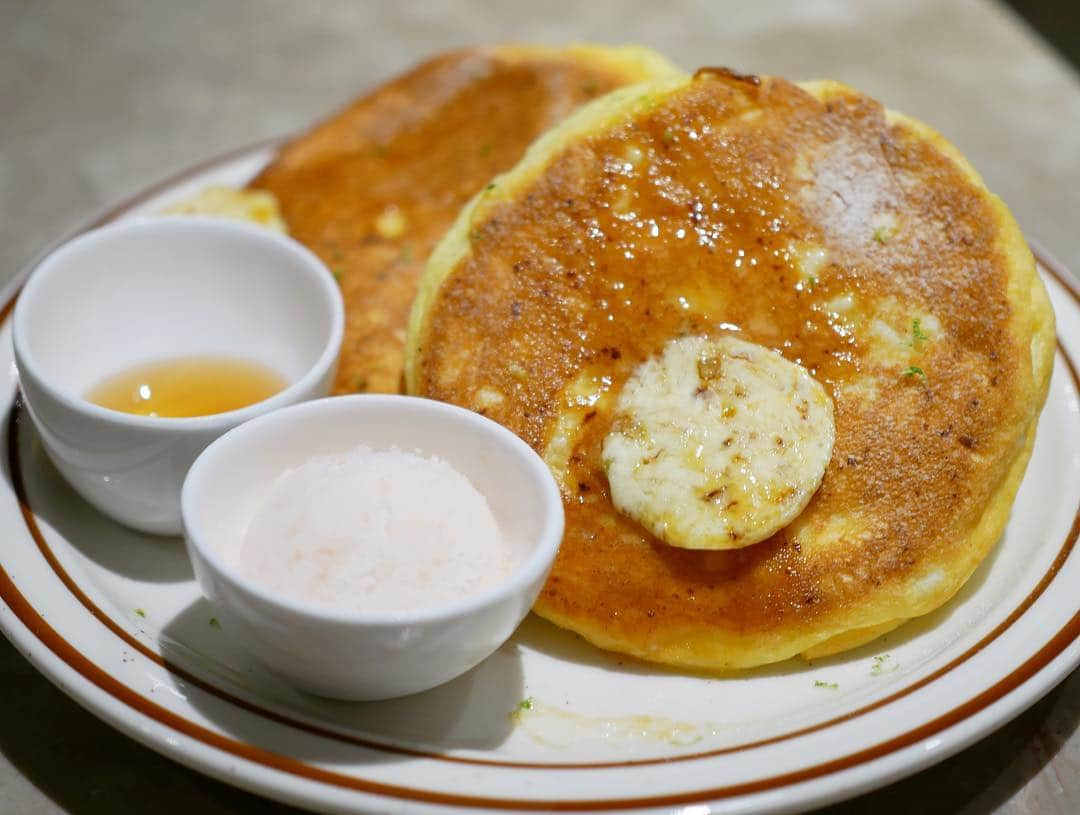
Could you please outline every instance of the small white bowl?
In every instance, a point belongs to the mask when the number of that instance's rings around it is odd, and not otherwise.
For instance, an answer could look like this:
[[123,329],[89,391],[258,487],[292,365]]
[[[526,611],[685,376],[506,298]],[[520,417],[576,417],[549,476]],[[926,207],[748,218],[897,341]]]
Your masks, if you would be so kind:
[[[425,690],[456,677],[486,658],[510,636],[532,606],[557,553],[563,530],[563,508],[559,489],[542,459],[523,441],[497,423],[464,409],[431,400],[391,395],[359,395],[318,400],[263,416],[229,432],[208,447],[191,468],[183,492],[182,502],[188,552],[203,593],[217,608],[230,633],[268,667],[298,687],[319,695],[345,699],[383,699]],[[276,593],[240,574],[230,561],[277,476],[315,456],[351,451],[361,444],[377,449],[397,448],[442,458],[466,477],[487,500],[507,544],[525,548],[522,562],[507,579],[469,598],[445,606],[402,613],[368,613],[330,610]]]
[[[180,491],[188,468],[204,447],[228,429],[269,410],[326,395],[335,373],[343,331],[344,311],[340,291],[326,267],[298,242],[260,228],[219,219],[175,216],[132,220],[86,233],[54,251],[37,266],[19,296],[14,315],[14,351],[25,401],[47,452],[61,473],[86,500],[121,523],[155,534],[181,534]],[[133,415],[104,408],[87,401],[84,394],[106,378],[138,364],[185,356],[229,356],[261,363],[280,373],[289,385],[271,398],[238,410],[194,418],[162,418]]]

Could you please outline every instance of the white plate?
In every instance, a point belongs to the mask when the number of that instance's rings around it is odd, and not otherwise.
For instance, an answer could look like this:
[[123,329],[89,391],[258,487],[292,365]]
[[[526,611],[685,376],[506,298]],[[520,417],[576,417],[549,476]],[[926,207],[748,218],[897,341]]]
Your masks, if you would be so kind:
[[[1080,385],[1074,360],[1080,361],[1080,298],[1060,270],[1044,259],[1043,270],[1057,313],[1060,339],[1055,369],[1032,460],[1003,541],[949,606],[862,649],[808,666],[798,660],[730,678],[681,675],[602,653],[537,619],[530,617],[510,642],[477,669],[440,689],[388,703],[344,704],[304,696],[277,681],[233,646],[200,596],[179,541],[143,538],[108,522],[79,500],[49,465],[19,404],[7,320],[0,328],[0,398],[12,405],[5,428],[0,512],[0,627],[37,668],[89,710],[146,745],[207,774],[271,797],[324,811],[444,813],[473,808],[509,810],[651,810],[694,812],[782,812],[812,807],[867,791],[939,761],[992,731],[1041,697],[1080,663],[1080,552],[1073,550],[1080,527]],[[212,183],[241,184],[264,163],[271,147],[243,151],[195,169],[103,217],[107,219],[150,211]]]

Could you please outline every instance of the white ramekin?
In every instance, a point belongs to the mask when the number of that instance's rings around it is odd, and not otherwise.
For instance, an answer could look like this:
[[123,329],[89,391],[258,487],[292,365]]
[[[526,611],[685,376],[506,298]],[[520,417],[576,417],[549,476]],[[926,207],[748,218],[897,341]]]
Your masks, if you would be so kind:
[[[464,409],[425,399],[388,395],[359,395],[324,399],[276,411],[230,431],[208,447],[191,468],[182,494],[183,513],[188,551],[203,592],[216,607],[227,630],[268,667],[298,687],[320,695],[348,699],[382,699],[421,691],[456,677],[484,659],[510,636],[532,605],[555,558],[563,532],[563,506],[559,490],[545,463],[525,442],[497,423]],[[376,449],[396,448],[440,457],[464,475],[487,500],[507,545],[521,548],[521,563],[508,578],[480,593],[442,607],[396,613],[367,613],[329,609],[281,595],[240,574],[232,560],[252,518],[279,474],[315,456],[351,451],[361,444]]]
[[[48,454],[61,473],[86,500],[119,522],[156,535],[181,533],[180,490],[188,468],[201,451],[220,434],[261,413],[326,395],[335,372],[345,322],[341,292],[326,267],[298,242],[252,225],[202,217],[157,217],[125,221],[80,235],[50,254],[35,269],[18,298],[14,316],[14,348],[24,400]],[[224,356],[244,358],[276,369],[289,384],[282,392],[251,406],[221,414],[189,418],[142,417],[104,408],[86,401],[86,392],[106,378],[137,364],[184,356]]]

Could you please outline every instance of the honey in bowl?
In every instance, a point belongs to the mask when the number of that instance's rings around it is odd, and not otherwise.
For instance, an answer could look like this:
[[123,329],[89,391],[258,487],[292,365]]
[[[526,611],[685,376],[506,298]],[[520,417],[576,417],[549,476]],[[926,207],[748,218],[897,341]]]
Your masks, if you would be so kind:
[[282,376],[267,366],[247,360],[229,357],[184,357],[137,365],[107,378],[88,392],[86,397],[89,401],[105,408],[138,415],[175,418],[205,416],[239,409],[263,400],[283,390],[288,384]]

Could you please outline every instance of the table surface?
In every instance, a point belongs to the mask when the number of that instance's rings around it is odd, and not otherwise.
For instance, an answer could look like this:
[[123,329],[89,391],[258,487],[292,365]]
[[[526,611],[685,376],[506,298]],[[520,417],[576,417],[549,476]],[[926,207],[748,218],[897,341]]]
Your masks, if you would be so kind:
[[[553,0],[517,7],[476,2],[304,2],[240,0],[191,2],[0,0],[0,284],[12,278],[43,248],[96,211],[195,161],[271,135],[293,132],[363,91],[438,50],[474,43],[512,40],[557,43],[577,41],[638,42],[657,48],[688,69],[705,63],[797,78],[837,78],[932,124],[958,145],[1015,213],[1025,231],[1073,269],[1080,269],[1080,149],[1080,82],[1072,70],[1005,7],[984,1],[827,0],[822,2],[630,2],[614,4]],[[158,813],[286,813],[294,811],[197,775],[121,736],[67,699],[0,637],[0,686],[8,699],[0,726],[0,812],[21,815],[110,813],[131,808],[129,802],[153,800]],[[1080,671],[1031,709],[964,753],[904,781],[828,810],[832,813],[1080,813]]]

